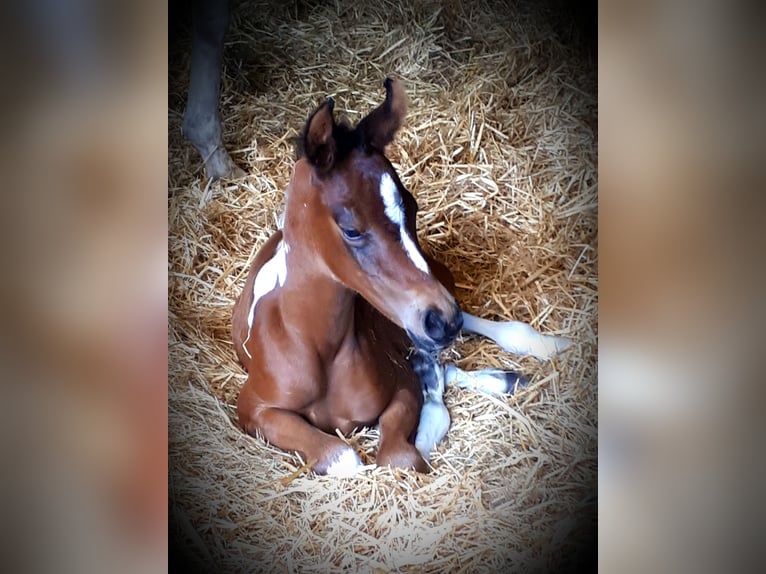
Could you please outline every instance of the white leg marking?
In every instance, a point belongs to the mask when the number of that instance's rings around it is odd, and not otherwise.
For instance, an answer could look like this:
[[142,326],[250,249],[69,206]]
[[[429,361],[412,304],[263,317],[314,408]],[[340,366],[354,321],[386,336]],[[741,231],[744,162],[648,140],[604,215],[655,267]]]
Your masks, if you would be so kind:
[[339,455],[336,456],[335,460],[331,463],[327,469],[327,475],[342,477],[350,477],[355,475],[360,469],[363,466],[357,454],[350,447],[342,450]]
[[419,425],[416,437],[415,446],[426,461],[430,461],[430,454],[434,449],[442,440],[448,431],[450,424],[450,415],[440,396],[439,399],[432,398],[425,400],[421,412]]
[[384,203],[386,216],[398,227],[400,232],[400,238],[406,252],[417,268],[426,273],[431,273],[428,265],[405,226],[405,216],[401,196],[394,181],[388,173],[384,173],[381,178],[380,183],[380,193]]
[[251,359],[252,357],[248,351],[246,345],[249,340],[255,314],[255,310],[258,300],[278,286],[283,286],[287,277],[286,260],[286,256],[289,251],[289,247],[284,241],[280,241],[272,258],[264,264],[258,272],[253,284],[253,299],[248,316],[248,332],[246,340],[243,343],[243,350]]
[[445,373],[445,379],[447,384],[452,384],[460,388],[470,390],[496,395],[514,392],[513,381],[516,380],[523,384],[518,375],[497,369],[485,369],[474,371],[466,371],[461,369],[454,365],[447,365]]
[[507,352],[533,356],[539,359],[547,359],[565,350],[572,344],[571,340],[560,337],[543,335],[527,324],[519,321],[496,322],[478,318],[463,311],[463,329],[475,333],[485,336],[493,340]]
[[443,401],[444,377],[444,366],[436,361],[434,371],[439,382],[437,389],[431,389],[424,393],[424,403],[421,411],[415,446],[426,461],[430,461],[430,454],[446,435],[450,425],[450,415]]

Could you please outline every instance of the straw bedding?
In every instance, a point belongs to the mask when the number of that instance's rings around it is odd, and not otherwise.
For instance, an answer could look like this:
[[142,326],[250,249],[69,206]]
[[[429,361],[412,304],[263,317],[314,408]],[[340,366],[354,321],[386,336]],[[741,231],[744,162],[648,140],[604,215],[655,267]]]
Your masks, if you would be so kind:
[[[169,383],[171,535],[193,558],[215,565],[214,571],[325,572],[439,572],[562,571],[581,563],[595,532],[597,280],[596,80],[593,67],[542,4],[419,2],[407,8],[381,0],[349,3],[242,3],[234,12],[225,55],[221,105],[226,146],[248,175],[240,180],[208,184],[193,148],[180,136],[188,69],[188,37],[171,52],[169,163]],[[236,425],[235,401],[245,376],[235,359],[229,333],[232,307],[255,253],[275,229],[294,157],[291,141],[316,105],[332,94],[338,111],[355,122],[383,99],[382,79],[391,73],[404,80],[410,101],[408,119],[387,154],[420,204],[418,227],[422,243],[453,270],[464,309],[486,318],[525,320],[543,332],[569,336],[577,342],[566,354],[546,362],[508,355],[488,340],[465,334],[444,355],[463,368],[504,367],[529,374],[532,384],[512,396],[493,397],[450,388],[445,396],[453,424],[427,475],[376,467],[352,479],[317,477],[302,471],[300,458],[243,434]],[[376,429],[362,429],[349,439],[366,462],[374,461]]]

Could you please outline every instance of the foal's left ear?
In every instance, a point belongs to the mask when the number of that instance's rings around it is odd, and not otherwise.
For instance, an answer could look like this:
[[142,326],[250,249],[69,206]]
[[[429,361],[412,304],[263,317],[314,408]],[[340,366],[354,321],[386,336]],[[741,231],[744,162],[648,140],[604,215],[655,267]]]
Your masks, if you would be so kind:
[[332,98],[328,98],[309,118],[304,130],[302,144],[303,150],[309,162],[317,168],[320,173],[328,171],[335,163],[337,148],[333,134],[335,125],[333,116],[334,102]]
[[396,133],[403,123],[407,108],[407,98],[401,82],[388,78],[383,82],[386,90],[386,97],[384,102],[370,113],[359,123],[358,128],[366,144],[381,151],[392,141]]

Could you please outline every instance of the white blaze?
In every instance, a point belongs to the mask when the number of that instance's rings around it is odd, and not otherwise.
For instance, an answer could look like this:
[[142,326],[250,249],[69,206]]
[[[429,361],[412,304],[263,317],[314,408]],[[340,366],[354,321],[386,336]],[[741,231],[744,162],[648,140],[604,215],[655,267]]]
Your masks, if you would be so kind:
[[248,342],[254,320],[255,308],[260,298],[275,289],[277,285],[283,286],[287,276],[286,261],[286,255],[289,250],[289,246],[284,241],[280,241],[272,258],[264,264],[258,272],[253,284],[253,297],[248,318],[248,334],[246,339],[243,343],[243,350],[251,359],[252,357],[246,347],[246,343]]
[[405,227],[405,216],[401,196],[397,188],[395,183],[389,174],[384,173],[380,181],[380,193],[383,200],[387,217],[399,228],[401,241],[406,252],[417,268],[425,273],[429,273],[429,268],[425,260]]

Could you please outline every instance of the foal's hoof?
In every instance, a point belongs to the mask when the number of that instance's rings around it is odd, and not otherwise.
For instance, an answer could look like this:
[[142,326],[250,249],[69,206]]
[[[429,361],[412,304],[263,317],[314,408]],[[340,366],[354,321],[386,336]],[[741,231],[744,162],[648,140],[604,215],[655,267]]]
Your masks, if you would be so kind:
[[408,448],[404,448],[393,452],[386,450],[379,452],[376,461],[377,466],[389,466],[393,468],[400,468],[414,470],[420,473],[428,473],[430,470],[428,465],[417,449],[408,443]]
[[313,469],[317,474],[340,477],[350,477],[355,475],[363,465],[353,448],[349,447],[344,447],[329,457],[324,461],[317,464]]
[[573,341],[567,338],[552,336],[542,336],[541,340],[532,345],[530,349],[530,354],[536,358],[542,360],[546,360],[566,350],[572,345]]

